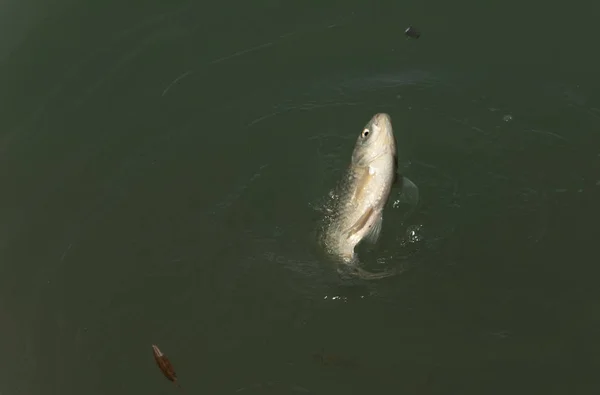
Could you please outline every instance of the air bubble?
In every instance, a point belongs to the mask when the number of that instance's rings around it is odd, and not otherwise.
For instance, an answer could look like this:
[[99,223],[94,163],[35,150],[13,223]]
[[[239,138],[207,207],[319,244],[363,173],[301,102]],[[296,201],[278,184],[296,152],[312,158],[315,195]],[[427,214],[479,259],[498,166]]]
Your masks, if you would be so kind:
[[412,225],[407,228],[406,233],[408,241],[408,242],[412,243],[416,243],[417,242],[422,241],[423,237],[422,230],[422,225]]

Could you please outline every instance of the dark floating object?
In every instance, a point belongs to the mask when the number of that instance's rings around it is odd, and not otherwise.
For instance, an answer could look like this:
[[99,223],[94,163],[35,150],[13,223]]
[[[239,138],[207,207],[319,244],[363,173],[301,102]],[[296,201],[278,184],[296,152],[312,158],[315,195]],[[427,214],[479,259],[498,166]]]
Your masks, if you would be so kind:
[[181,387],[177,381],[177,375],[172,365],[169,360],[161,351],[156,345],[152,345],[154,357],[157,364],[160,369],[166,378],[171,381],[175,383],[175,385],[181,389]]
[[405,30],[405,35],[411,38],[413,38],[418,39],[420,36],[420,32],[411,26]]

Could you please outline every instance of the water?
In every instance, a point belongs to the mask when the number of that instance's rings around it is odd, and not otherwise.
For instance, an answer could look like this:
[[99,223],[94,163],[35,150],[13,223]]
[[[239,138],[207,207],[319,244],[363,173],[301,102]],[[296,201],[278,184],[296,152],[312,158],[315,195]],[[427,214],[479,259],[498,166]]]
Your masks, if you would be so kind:
[[[0,394],[95,394],[168,393],[175,390],[153,363],[151,344],[157,344],[173,363],[186,393],[464,393],[596,393],[598,306],[596,233],[599,216],[600,140],[599,62],[594,50],[598,33],[593,3],[440,2],[421,3],[337,1],[301,2],[97,2],[86,5],[65,1],[50,6],[32,0],[4,2],[0,19],[0,342],[4,368],[0,372]],[[324,214],[324,202],[348,163],[356,137],[370,117],[383,110],[392,116],[403,171],[419,188],[419,206],[411,212],[394,194],[385,212],[382,236],[377,246],[360,248],[361,259],[373,269],[402,264],[409,269],[400,276],[371,283],[342,283],[314,244],[314,232]],[[410,24],[422,32],[419,40],[407,40],[402,33]]]

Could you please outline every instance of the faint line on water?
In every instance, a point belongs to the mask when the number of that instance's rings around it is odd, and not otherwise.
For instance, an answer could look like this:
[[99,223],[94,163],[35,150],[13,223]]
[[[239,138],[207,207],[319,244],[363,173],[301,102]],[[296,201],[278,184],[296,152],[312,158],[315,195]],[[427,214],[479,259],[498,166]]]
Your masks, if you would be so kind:
[[[271,46],[275,43],[273,42],[268,42],[236,52],[230,55],[219,58],[208,63],[213,64],[217,63],[248,53],[261,49]],[[298,34],[307,33],[300,31],[295,31],[281,35],[277,41],[282,41],[282,39]],[[342,26],[338,24],[332,24],[334,25],[329,25],[324,28],[329,29],[338,26]],[[320,27],[315,30],[320,30],[325,29],[322,27]]]
[[332,137],[339,138],[343,139],[354,140],[355,137],[353,136],[336,134],[332,133],[323,133],[325,134],[321,134],[310,136],[306,139],[309,140],[313,140],[320,139],[326,137]]
[[243,192],[247,190],[250,185],[258,178],[262,176],[262,170],[269,166],[268,164],[262,164],[258,169],[250,178],[234,191],[225,196],[223,200],[215,205],[217,209],[213,209],[209,214],[215,215],[218,210],[222,210],[230,206],[241,196]]
[[193,72],[192,70],[189,70],[180,75],[167,86],[164,90],[161,96],[164,96],[171,87],[179,81],[187,76]]
[[596,108],[590,108],[586,110],[586,112],[596,118],[600,118],[600,110],[599,110]]
[[129,64],[131,64],[138,55],[148,47],[154,43],[156,39],[162,37],[164,33],[160,32],[151,35],[145,39],[138,45],[131,49],[112,63],[112,66],[104,73],[79,96],[71,104],[71,111],[82,105],[86,100],[106,83],[110,78],[115,76],[122,69]]
[[[286,38],[298,34],[303,33],[299,31],[295,31],[293,32],[287,33],[279,36],[279,39],[274,42],[269,42],[254,46],[214,60],[207,63],[210,64],[214,64],[222,62],[238,56],[239,56],[259,50],[274,45],[274,43],[281,41]],[[177,78],[166,87],[161,96],[164,96],[171,87],[173,85],[186,76],[193,72],[191,69]],[[340,26],[339,24],[334,24],[326,27],[328,29],[335,27]]]
[[99,53],[106,52],[114,47],[114,43],[121,42],[123,38],[149,25],[156,24],[160,24],[167,16],[180,14],[194,3],[190,1],[185,5],[173,10],[156,15],[151,16],[138,23],[109,36],[110,43],[102,46],[81,57],[77,62],[73,62],[65,71],[59,81],[43,98],[40,105],[21,121],[14,129],[7,133],[4,144],[7,145],[9,141],[14,135],[18,134],[30,124],[34,123],[58,94],[62,91],[65,84],[84,65],[92,61]]
[[[223,57],[217,59],[209,62],[209,64],[214,64],[248,53],[273,45],[270,41],[269,43],[263,44],[243,50],[237,52],[233,54]],[[179,76],[168,85],[162,92],[161,96],[165,96],[165,95],[170,89],[174,85],[179,81],[194,72],[192,70],[188,70]]]
[[566,142],[569,142],[566,138],[562,137],[562,136],[555,133],[541,130],[531,129],[530,128],[529,132],[541,134],[549,135]]
[[69,245],[65,251],[63,253],[60,260],[61,262],[65,260],[64,259],[66,255],[71,248],[72,246],[72,244],[69,244]]
[[[269,47],[273,45],[277,42],[285,38],[298,34],[302,34],[304,32],[297,31],[293,31],[279,36],[279,39],[274,42],[269,42],[258,45],[241,50],[229,55],[212,60],[207,64],[214,64],[222,62],[238,56],[253,52],[261,49]],[[327,30],[334,27],[341,26],[338,24],[333,24],[325,27]],[[324,29],[321,28],[317,30]]]
[[458,183],[455,179],[444,172],[440,170],[435,166],[434,165],[423,162],[418,161],[414,160],[413,163],[420,166],[434,170],[436,172],[448,180],[453,184],[453,197],[456,197],[458,194]]
[[469,127],[473,130],[485,135],[489,134],[488,133],[478,127],[472,126],[469,124],[468,120],[462,120],[455,118],[450,118],[450,120],[461,124]]
[[295,110],[306,111],[310,111],[316,109],[328,107],[351,106],[355,106],[361,103],[347,103],[339,102],[337,103],[332,103],[318,104],[306,103],[295,106],[293,106],[261,116],[249,122],[247,125],[249,127],[264,120],[265,120],[283,113]]
[[249,127],[257,123],[285,112],[291,111],[293,109],[283,109],[285,110],[278,111],[271,113],[265,115],[255,119],[246,125]]
[[270,42],[239,51],[230,55],[216,59],[208,63],[211,64],[215,64],[235,57],[248,53],[273,45],[273,42]]

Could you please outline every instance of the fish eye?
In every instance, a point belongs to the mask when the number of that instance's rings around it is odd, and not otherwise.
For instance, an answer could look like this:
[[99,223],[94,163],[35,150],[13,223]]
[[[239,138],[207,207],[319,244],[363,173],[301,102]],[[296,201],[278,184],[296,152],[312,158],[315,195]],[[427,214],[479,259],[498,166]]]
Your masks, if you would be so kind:
[[370,130],[368,129],[364,129],[362,133],[362,137],[364,138],[368,136],[370,134]]

